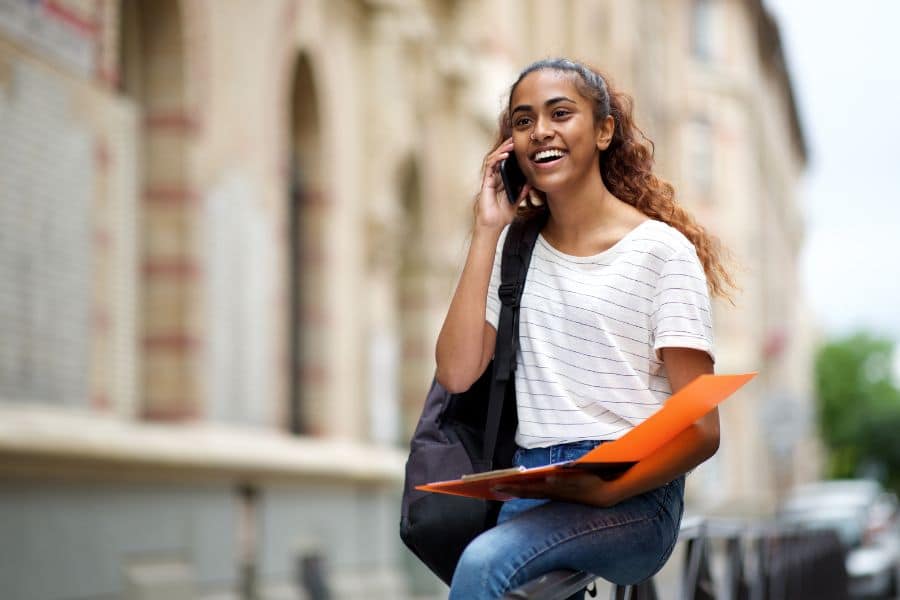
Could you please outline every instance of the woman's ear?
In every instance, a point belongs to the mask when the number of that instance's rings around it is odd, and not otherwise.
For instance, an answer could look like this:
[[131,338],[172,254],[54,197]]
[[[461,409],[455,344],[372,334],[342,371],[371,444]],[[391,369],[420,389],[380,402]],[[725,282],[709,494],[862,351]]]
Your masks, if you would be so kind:
[[613,115],[608,115],[600,124],[597,130],[597,134],[596,141],[598,149],[602,151],[607,149],[611,142],[614,133],[615,125],[615,121]]

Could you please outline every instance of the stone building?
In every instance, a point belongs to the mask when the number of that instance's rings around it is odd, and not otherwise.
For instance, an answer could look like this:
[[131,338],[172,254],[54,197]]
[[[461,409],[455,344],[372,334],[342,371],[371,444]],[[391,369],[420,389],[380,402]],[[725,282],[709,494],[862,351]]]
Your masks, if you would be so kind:
[[1,0],[0,5],[0,473],[0,574],[5,598],[165,598],[300,597],[320,572],[337,597],[399,598],[438,589],[399,545],[397,501],[407,439],[433,371],[433,346],[463,260],[481,160],[492,140],[503,94],[521,67],[535,58],[563,53],[601,66],[636,97],[639,122],[656,144],[660,173],[675,183],[684,202],[732,248],[743,268],[737,306],[716,305],[719,371],[762,370],[760,380],[723,408],[723,449],[691,479],[696,509],[765,511],[784,485],[816,474],[815,447],[808,430],[810,337],[795,267],[803,230],[794,188],[807,156],[775,25],[757,0],[522,1],[426,0]]

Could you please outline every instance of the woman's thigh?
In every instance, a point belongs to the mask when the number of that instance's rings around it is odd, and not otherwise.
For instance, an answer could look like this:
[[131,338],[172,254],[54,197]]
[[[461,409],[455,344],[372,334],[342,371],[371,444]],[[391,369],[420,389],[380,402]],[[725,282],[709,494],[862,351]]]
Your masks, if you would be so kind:
[[671,552],[676,540],[682,512],[683,477],[661,487],[630,499],[610,508],[602,508],[572,503],[550,502],[521,513],[476,538],[463,553],[451,587],[451,598],[499,598],[504,593],[544,573],[562,568],[586,571],[616,583],[629,584],[644,580],[660,569]]

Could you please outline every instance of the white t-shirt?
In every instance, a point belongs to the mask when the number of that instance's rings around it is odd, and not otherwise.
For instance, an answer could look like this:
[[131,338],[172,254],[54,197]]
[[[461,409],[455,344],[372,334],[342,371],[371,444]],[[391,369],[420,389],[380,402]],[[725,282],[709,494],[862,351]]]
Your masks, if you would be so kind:
[[[587,439],[610,440],[618,438],[653,414],[672,393],[659,352],[663,347],[683,347],[704,350],[714,358],[710,304],[705,273],[692,243],[674,227],[652,219],[640,224],[609,249],[590,257],[575,257],[556,250],[539,234],[532,256],[520,308],[520,340],[515,378],[519,424],[516,436],[517,444],[528,449]],[[501,257],[508,226],[498,242],[487,298],[486,320],[497,329],[500,308],[499,291]]]

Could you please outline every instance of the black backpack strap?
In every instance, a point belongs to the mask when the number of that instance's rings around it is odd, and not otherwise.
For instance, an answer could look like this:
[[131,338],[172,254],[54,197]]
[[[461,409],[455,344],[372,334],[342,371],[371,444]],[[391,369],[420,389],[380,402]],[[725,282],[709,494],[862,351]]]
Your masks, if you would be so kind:
[[501,305],[493,365],[493,372],[485,430],[483,460],[492,465],[507,387],[516,368],[519,339],[519,306],[534,245],[538,234],[546,222],[546,212],[526,220],[517,218],[511,224],[504,244],[501,262],[501,282],[499,288]]

